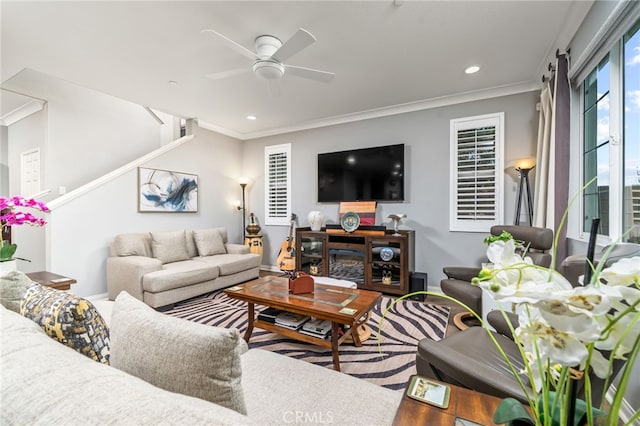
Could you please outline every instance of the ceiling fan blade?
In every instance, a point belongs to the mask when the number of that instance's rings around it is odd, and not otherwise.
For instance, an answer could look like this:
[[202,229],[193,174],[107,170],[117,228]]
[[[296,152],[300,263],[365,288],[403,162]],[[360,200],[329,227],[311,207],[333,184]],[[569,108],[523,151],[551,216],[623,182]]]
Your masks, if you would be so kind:
[[243,68],[233,69],[219,72],[215,73],[206,74],[205,77],[212,80],[218,80],[227,78],[246,73],[251,72],[251,70],[248,66]]
[[302,67],[289,65],[285,65],[285,72],[299,77],[311,79],[322,82],[328,83],[332,81],[335,76],[335,73]]
[[236,42],[230,39],[222,34],[210,29],[206,29],[201,31],[202,34],[212,34],[217,36],[224,40],[228,45],[239,53],[253,60],[257,59],[257,55],[252,51],[248,49]]
[[301,28],[297,32],[278,49],[272,56],[273,59],[281,62],[292,56],[311,44],[317,40],[311,33]]

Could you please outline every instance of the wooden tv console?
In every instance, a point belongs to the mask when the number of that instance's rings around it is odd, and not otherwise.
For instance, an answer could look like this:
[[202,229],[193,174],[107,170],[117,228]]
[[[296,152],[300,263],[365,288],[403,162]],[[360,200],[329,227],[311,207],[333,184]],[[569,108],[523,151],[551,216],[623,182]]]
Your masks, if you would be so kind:
[[414,269],[414,230],[399,230],[399,236],[393,236],[394,230],[386,230],[382,235],[371,235],[367,232],[359,233],[336,232],[332,230],[311,231],[308,227],[296,228],[296,269],[314,275],[343,279],[356,282],[359,288],[397,295],[408,294],[410,276]]

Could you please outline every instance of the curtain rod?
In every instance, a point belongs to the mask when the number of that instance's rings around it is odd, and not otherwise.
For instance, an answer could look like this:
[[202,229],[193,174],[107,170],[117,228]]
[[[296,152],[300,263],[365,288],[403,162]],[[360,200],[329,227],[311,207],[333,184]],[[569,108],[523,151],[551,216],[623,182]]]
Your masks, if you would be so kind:
[[[555,74],[555,67],[552,63],[550,61],[547,68],[550,73],[550,76],[548,77],[543,74],[542,77],[542,83],[547,82],[545,81],[550,81],[554,78]],[[556,59],[560,57],[560,52],[558,48],[555,53],[555,55]],[[569,56],[570,52],[570,49],[567,49],[563,54]]]

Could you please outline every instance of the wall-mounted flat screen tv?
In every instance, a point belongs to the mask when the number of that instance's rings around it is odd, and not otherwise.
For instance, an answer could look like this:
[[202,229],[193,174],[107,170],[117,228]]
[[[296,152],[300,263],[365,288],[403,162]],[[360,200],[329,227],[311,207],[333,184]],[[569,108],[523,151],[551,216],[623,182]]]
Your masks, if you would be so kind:
[[364,201],[397,202],[404,201],[404,143],[386,146],[318,154],[318,202]]

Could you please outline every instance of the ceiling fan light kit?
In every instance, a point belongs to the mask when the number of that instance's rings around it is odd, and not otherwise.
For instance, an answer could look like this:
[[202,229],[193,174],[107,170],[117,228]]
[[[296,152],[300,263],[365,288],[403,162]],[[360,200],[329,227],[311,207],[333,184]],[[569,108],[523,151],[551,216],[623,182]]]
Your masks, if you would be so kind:
[[253,69],[254,73],[260,77],[268,80],[279,79],[283,77],[285,70],[283,64],[273,60],[256,60],[253,64]]

